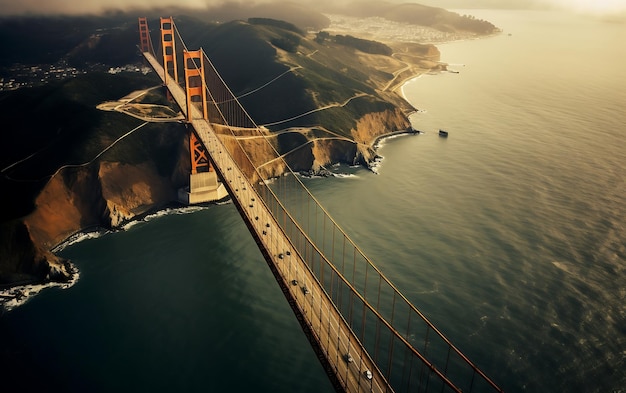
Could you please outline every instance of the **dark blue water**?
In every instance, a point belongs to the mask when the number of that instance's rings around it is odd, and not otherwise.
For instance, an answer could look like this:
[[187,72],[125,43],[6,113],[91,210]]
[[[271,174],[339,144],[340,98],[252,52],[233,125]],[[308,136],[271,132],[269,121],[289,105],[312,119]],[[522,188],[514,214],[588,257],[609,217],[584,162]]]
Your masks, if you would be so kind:
[[331,391],[329,383],[272,275],[233,205],[229,204],[164,215],[136,225],[126,232],[107,235],[96,240],[87,240],[64,250],[62,254],[76,262],[82,278],[69,290],[49,289],[3,317],[0,334],[15,340],[6,344],[20,357],[29,359],[29,369],[19,371],[58,391],[278,391]]
[[[386,140],[379,152],[385,157],[377,175],[362,169],[335,168],[351,177],[306,180],[313,193],[387,276],[462,350],[508,392],[626,392],[626,66],[625,26],[576,16],[542,12],[483,12],[477,15],[503,28],[505,33],[493,38],[441,45],[442,56],[459,74],[426,75],[408,84],[403,92],[423,112],[412,116],[413,125],[427,134]],[[10,369],[61,391],[160,391],[183,390],[234,391],[331,391],[330,385],[264,261],[232,204],[175,214],[171,212],[114,234],[76,244],[61,252],[78,264],[82,278],[69,290],[50,289],[0,319],[3,352],[14,354],[17,361]],[[447,140],[436,135],[439,127],[450,131]]]

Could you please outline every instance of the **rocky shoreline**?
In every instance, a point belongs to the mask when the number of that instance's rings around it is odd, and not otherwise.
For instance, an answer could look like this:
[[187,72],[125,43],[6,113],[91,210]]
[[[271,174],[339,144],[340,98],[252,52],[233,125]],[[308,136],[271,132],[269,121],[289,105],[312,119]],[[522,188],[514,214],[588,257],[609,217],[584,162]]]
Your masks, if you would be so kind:
[[[34,210],[23,218],[4,225],[11,232],[19,232],[19,238],[5,240],[0,246],[0,284],[14,289],[3,293],[0,304],[21,300],[25,293],[32,293],[30,285],[66,286],[78,278],[77,270],[71,263],[54,255],[54,251],[74,235],[84,233],[86,229],[101,228],[107,231],[114,231],[129,222],[139,220],[147,214],[166,208],[176,201],[178,190],[188,184],[190,167],[187,137],[180,137],[180,129],[151,129],[151,136],[158,142],[150,148],[171,151],[174,155],[167,166],[156,162],[156,156],[145,150],[147,160],[135,163],[120,162],[116,160],[107,161],[105,156],[86,167],[62,169],[49,180],[36,198]],[[330,137],[300,134],[291,142],[281,142],[301,144],[297,154],[285,158],[291,168],[303,176],[332,176],[332,172],[325,168],[337,163],[362,166],[376,173],[376,168],[382,158],[376,152],[382,139],[399,135],[420,133],[410,125],[408,114],[415,110],[401,95],[394,92],[385,92],[389,105],[376,107],[378,111],[360,112],[346,136],[334,134]],[[252,156],[263,163],[265,151],[263,147],[244,138]],[[276,176],[282,174],[283,166],[268,166],[268,176]],[[418,75],[414,74],[409,78],[398,75],[393,81],[402,84]]]
[[0,315],[22,305],[45,288],[58,287],[62,289],[66,289],[71,287],[79,280],[79,270],[68,260],[63,260],[62,265],[50,266],[50,271],[42,281],[32,280],[10,284],[7,288],[0,288]]
[[[81,211],[68,225],[62,226],[53,218],[53,225],[36,210],[23,221],[33,245],[36,249],[35,253],[41,256],[36,268],[28,278],[4,284],[0,288],[0,307],[6,311],[22,304],[30,297],[44,288],[58,286],[62,288],[70,288],[79,278],[78,269],[69,261],[61,258],[54,254],[63,248],[65,244],[71,244],[86,234],[95,233],[99,234],[118,230],[127,224],[141,220],[148,215],[170,208],[182,207],[172,197],[173,193],[163,193],[169,197],[157,200],[151,200],[151,204],[139,204],[144,208],[134,209],[120,201],[111,204],[111,199],[120,198],[120,195],[110,195],[101,202],[86,204],[87,208],[101,207],[96,209],[102,213]],[[66,195],[77,192],[71,187],[62,187],[64,191],[50,192],[43,191],[36,204],[57,211],[74,210],[81,205],[86,206],[79,201],[87,196],[80,193],[73,198],[74,202],[69,204]],[[418,130],[410,128],[389,132],[376,136],[370,145],[374,154],[357,164],[375,172],[376,162],[382,159],[375,152],[382,139],[399,135],[419,134]],[[324,177],[335,176],[332,172],[322,165],[317,167],[298,171],[299,175]],[[84,227],[79,224],[87,216],[97,216],[103,218]],[[107,188],[102,182],[103,178],[98,176],[98,186],[92,189],[100,190],[98,198],[87,197],[93,201],[102,198],[102,188]],[[126,196],[126,203],[135,200],[136,195]],[[140,177],[135,179],[132,183],[139,184],[146,181]],[[333,163],[341,160],[330,157]],[[48,184],[58,183],[53,178]],[[130,185],[127,189],[136,189],[136,186]],[[150,188],[159,189],[154,183]],[[63,173],[59,173],[59,178],[63,178]],[[126,171],[122,171],[126,178]],[[59,189],[58,184],[54,188]]]

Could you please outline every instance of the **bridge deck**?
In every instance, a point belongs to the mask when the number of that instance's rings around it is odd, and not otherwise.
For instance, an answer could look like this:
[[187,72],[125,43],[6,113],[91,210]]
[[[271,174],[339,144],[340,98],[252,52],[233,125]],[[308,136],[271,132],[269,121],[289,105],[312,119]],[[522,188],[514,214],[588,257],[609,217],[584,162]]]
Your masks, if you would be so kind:
[[[192,125],[198,136],[209,153],[216,169],[220,174],[243,218],[250,229],[303,328],[309,331],[308,337],[314,339],[322,362],[326,362],[326,370],[334,380],[335,388],[350,392],[391,392],[391,388],[335,306],[286,235],[282,230],[250,182],[230,155],[212,128],[208,121],[204,120],[198,108],[192,107]],[[187,112],[185,92],[172,78],[167,77],[167,87],[183,112]],[[164,82],[166,80],[163,68],[151,54],[146,52],[144,56]],[[365,376],[368,369],[372,374],[371,380]]]

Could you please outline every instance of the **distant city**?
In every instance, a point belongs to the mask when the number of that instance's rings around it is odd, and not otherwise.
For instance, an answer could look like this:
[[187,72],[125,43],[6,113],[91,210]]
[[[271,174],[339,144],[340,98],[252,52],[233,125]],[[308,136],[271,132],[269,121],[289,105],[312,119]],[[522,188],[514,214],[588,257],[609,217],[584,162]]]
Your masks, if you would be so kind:
[[[394,22],[380,17],[358,18],[339,15],[327,15],[331,21],[331,25],[326,29],[336,34],[357,34],[384,41],[434,43],[448,42],[463,39],[473,38],[477,35],[472,33],[444,32],[428,27],[418,26],[406,23]],[[102,64],[90,64],[80,69],[69,65],[66,60],[62,59],[53,64],[28,65],[22,64],[16,64],[0,69],[0,91],[15,90],[26,87],[41,86],[53,81],[63,80],[91,72],[107,72],[113,74],[124,72],[140,72],[144,74],[149,73],[151,69],[142,64],[130,64],[119,67],[112,67]]]
[[341,15],[328,14],[331,24],[326,30],[336,34],[357,34],[361,37],[384,41],[406,42],[429,43],[433,44],[458,40],[462,40],[472,38],[476,38],[477,34],[466,32],[445,32],[429,27],[400,22],[396,22],[380,17],[376,17],[360,18]]
[[41,86],[53,81],[57,81],[75,77],[90,72],[107,72],[111,74],[115,74],[123,72],[140,72],[146,75],[151,69],[143,65],[135,64],[130,64],[119,67],[111,67],[101,64],[97,64],[89,65],[82,69],[71,66],[62,60],[52,64],[31,65],[15,64],[0,71],[0,91],[15,90],[27,87]]

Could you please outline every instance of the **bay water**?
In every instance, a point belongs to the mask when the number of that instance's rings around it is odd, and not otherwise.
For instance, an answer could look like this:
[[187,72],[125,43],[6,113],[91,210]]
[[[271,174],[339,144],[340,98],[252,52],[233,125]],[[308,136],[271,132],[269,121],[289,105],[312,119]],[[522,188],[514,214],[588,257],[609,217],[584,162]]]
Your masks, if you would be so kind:
[[[626,26],[587,16],[538,11],[470,11],[504,29],[503,33],[490,38],[437,45],[452,72],[424,75],[404,85],[403,93],[418,110],[410,119],[423,134],[385,139],[378,152],[384,157],[376,173],[361,168],[332,167],[339,177],[304,180],[315,196],[352,238],[394,283],[456,345],[507,392],[626,392],[626,44]],[[59,253],[79,266],[80,280],[68,290],[49,289],[0,318],[2,379],[19,381],[26,389],[50,391],[186,391],[331,392],[329,382],[255,244],[232,204],[162,211],[121,231],[69,246]],[[448,139],[437,136],[439,128],[449,131]]]

